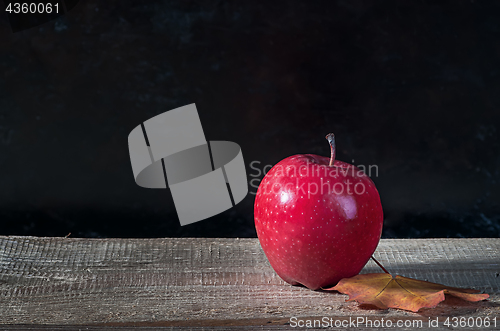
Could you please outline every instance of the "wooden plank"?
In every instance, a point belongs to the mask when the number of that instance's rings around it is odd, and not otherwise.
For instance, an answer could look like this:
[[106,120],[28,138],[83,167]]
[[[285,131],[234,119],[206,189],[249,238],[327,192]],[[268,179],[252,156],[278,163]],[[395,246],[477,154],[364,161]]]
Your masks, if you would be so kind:
[[[325,317],[336,319],[354,318],[422,320],[427,323],[429,319],[452,317],[497,317],[500,330],[500,239],[452,239],[382,240],[374,256],[393,273],[458,287],[470,287],[479,289],[491,294],[490,300],[478,303],[470,303],[456,299],[447,300],[434,309],[426,309],[417,314],[392,309],[386,310],[367,309],[353,302],[345,302],[346,296],[287,285],[272,270],[256,239],[171,238],[167,239],[89,239],[67,238],[11,237],[0,236],[0,325],[5,328],[34,328],[46,323],[54,328],[69,329],[76,325],[115,328],[179,327],[185,329],[229,329],[266,326],[278,330],[289,328],[290,317],[312,318]],[[378,267],[370,261],[362,272],[379,272]]]

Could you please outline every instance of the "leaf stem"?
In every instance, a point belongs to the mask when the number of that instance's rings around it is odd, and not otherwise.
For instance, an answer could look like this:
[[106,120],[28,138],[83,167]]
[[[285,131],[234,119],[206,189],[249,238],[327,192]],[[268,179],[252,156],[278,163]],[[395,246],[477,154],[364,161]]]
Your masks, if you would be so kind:
[[371,258],[385,273],[390,274],[372,255]]

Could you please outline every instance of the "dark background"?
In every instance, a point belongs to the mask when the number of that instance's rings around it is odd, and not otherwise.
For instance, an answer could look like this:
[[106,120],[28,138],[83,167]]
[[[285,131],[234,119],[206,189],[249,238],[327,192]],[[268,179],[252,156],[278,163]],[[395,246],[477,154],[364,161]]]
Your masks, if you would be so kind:
[[136,125],[162,112],[195,102],[208,140],[236,141],[242,148],[249,176],[256,173],[249,164],[259,160],[260,168],[296,153],[330,154],[324,134],[332,131],[337,135],[338,159],[360,165],[378,165],[378,176],[371,175],[380,193],[385,214],[384,237],[500,237],[499,143],[500,97],[500,1],[186,1],[90,1],[80,1],[67,15],[37,27],[13,34],[6,16],[0,14],[0,235],[15,235],[94,237],[171,237],[175,236],[256,237],[253,221],[253,194],[230,210],[212,218],[180,228],[169,190],[144,189],[135,184],[128,155],[127,135]]

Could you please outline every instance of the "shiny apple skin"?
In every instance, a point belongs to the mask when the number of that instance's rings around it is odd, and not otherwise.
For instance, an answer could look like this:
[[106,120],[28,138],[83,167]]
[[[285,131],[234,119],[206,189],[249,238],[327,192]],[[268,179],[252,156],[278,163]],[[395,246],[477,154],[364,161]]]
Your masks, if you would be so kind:
[[254,207],[255,226],[261,246],[272,267],[283,280],[293,285],[303,285],[313,290],[335,285],[340,279],[354,276],[359,273],[375,250],[380,240],[383,224],[383,212],[379,194],[372,180],[357,167],[341,161],[335,161],[333,166],[329,166],[329,158],[310,154],[291,156],[279,162],[265,175],[257,191]]

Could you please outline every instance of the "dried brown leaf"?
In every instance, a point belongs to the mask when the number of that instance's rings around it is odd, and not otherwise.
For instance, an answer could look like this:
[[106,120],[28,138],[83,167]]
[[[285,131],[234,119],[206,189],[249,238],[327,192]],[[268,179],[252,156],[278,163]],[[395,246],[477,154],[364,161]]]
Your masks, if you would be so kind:
[[465,300],[474,302],[484,300],[488,298],[489,294],[479,294],[477,290],[456,288],[434,283],[398,276],[394,277],[387,273],[373,273],[371,274],[363,274],[348,278],[343,278],[335,287],[324,290],[334,290],[349,295],[348,301],[354,300],[363,304],[370,304],[383,309],[392,308],[397,308],[415,312],[422,308],[432,308],[445,299],[445,294],[449,294]]

